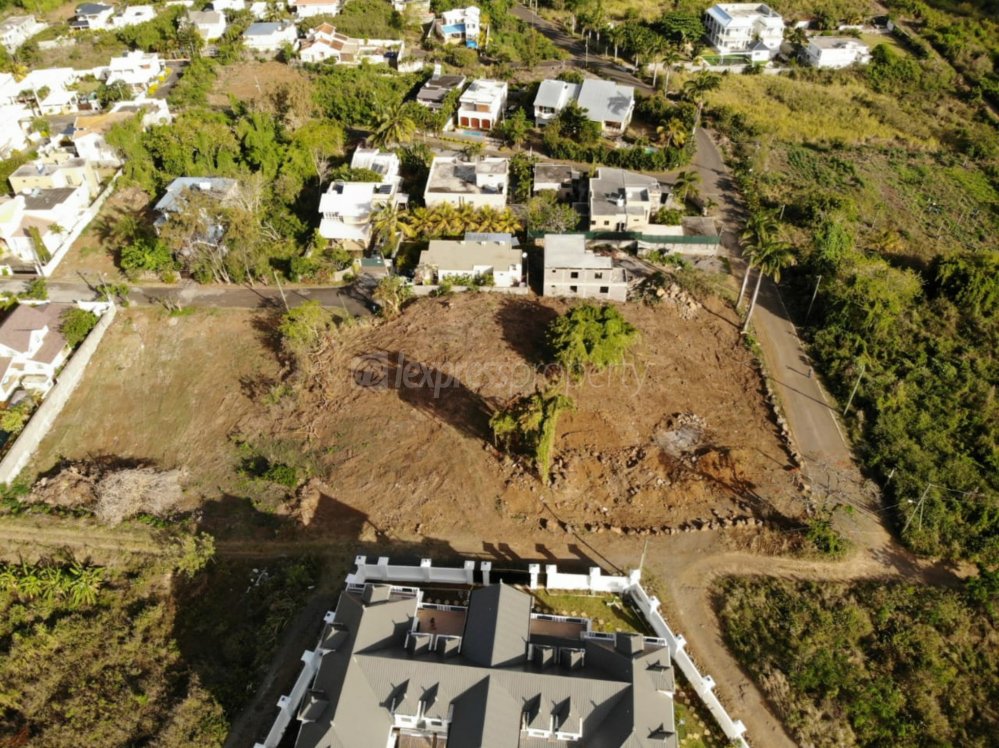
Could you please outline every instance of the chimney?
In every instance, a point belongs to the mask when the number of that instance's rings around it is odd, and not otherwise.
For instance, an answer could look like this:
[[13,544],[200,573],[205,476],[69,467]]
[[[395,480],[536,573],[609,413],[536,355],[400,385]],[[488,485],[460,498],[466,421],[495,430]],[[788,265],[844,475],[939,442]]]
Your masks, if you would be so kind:
[[391,593],[391,585],[383,585],[367,584],[364,589],[362,598],[363,602],[367,605],[388,601]]
[[644,639],[641,635],[618,632],[615,639],[615,648],[618,652],[630,657],[644,651]]
[[434,80],[440,78],[442,74],[442,67],[440,63],[435,63],[432,75],[430,80]]

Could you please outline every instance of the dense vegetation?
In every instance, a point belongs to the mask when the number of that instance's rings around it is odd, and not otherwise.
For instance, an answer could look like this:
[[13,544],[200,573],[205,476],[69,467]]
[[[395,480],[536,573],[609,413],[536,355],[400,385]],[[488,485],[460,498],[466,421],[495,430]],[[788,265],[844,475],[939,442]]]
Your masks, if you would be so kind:
[[864,71],[801,71],[788,78],[726,77],[721,89],[708,95],[708,106],[715,123],[734,139],[740,185],[756,221],[779,223],[777,234],[796,245],[798,264],[783,275],[801,319],[811,305],[805,329],[821,369],[834,393],[845,401],[859,381],[850,416],[865,461],[886,487],[887,507],[905,541],[918,552],[999,563],[999,414],[993,393],[999,381],[996,266],[999,249],[999,135],[983,109],[961,103],[950,69],[937,58],[914,56],[900,46],[877,47],[872,64]]
[[852,584],[807,583],[754,579],[728,579],[719,589],[720,615],[726,640],[774,705],[798,744],[823,747],[960,745],[972,748],[993,745],[999,724],[993,705],[999,696],[999,665],[993,655],[999,645],[999,629],[977,606],[975,590],[970,593],[906,583],[864,582]]
[[625,320],[617,307],[610,305],[595,306],[591,304],[581,304],[555,319],[549,326],[547,333],[548,342],[554,354],[555,360],[570,376],[579,377],[589,370],[602,370],[621,363],[638,338],[638,330]]

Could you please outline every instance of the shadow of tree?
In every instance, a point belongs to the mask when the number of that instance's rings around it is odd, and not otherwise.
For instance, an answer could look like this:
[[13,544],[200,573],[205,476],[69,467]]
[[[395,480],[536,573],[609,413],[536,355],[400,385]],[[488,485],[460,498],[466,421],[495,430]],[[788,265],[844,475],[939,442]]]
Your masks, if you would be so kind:
[[517,298],[504,298],[495,315],[496,321],[500,324],[504,342],[531,364],[542,365],[550,361],[550,350],[546,341],[546,331],[549,325],[559,314],[553,309],[535,301]]

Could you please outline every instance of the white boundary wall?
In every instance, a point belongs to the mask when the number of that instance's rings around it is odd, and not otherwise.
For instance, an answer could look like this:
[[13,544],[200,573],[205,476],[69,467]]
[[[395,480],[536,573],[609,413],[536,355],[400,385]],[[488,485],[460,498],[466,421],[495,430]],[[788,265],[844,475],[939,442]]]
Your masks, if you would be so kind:
[[469,560],[464,562],[463,568],[434,568],[431,559],[421,559],[420,566],[390,565],[388,557],[379,557],[376,564],[368,564],[366,556],[360,555],[355,558],[356,571],[347,576],[347,584],[364,584],[368,582],[440,583],[451,584],[473,584],[476,562]]
[[583,590],[596,593],[602,593],[623,594],[631,587],[638,584],[640,579],[640,571],[636,570],[631,571],[627,576],[603,576],[600,567],[590,567],[588,574],[572,574],[559,572],[555,564],[547,564],[545,568],[545,585],[546,589],[569,590]]
[[660,601],[654,596],[650,597],[639,583],[627,589],[627,594],[638,608],[657,635],[666,640],[672,658],[676,665],[688,680],[727,738],[743,748],[748,748],[748,744],[744,736],[746,729],[741,721],[732,719],[713,692],[715,683],[711,676],[701,674],[685,650],[685,639],[672,631],[659,611]]
[[117,308],[113,303],[93,302],[78,302],[78,306],[102,315],[95,327],[72,355],[57,377],[56,383],[46,396],[10,449],[0,462],[0,483],[10,484],[27,464],[36,449],[55,421],[82,377],[87,365],[117,313]]

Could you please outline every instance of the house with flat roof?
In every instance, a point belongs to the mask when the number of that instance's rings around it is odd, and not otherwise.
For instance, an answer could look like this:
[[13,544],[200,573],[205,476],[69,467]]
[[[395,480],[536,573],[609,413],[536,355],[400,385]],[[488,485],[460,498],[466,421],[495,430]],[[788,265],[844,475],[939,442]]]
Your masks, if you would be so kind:
[[537,194],[548,191],[555,192],[559,200],[575,202],[579,196],[582,173],[570,165],[564,164],[544,162],[539,162],[534,165],[533,193]]
[[310,31],[305,41],[301,44],[299,58],[305,62],[314,63],[331,60],[338,64],[357,65],[366,62],[373,64],[388,64],[401,58],[404,51],[404,42],[400,40],[377,40],[354,38],[336,31],[335,27],[327,23],[323,23]]
[[667,643],[628,633],[604,634],[592,631],[588,618],[557,620],[534,612],[530,595],[501,583],[473,589],[466,605],[443,606],[423,603],[422,591],[375,584],[353,585],[341,594],[335,611],[327,614],[316,652],[307,654],[320,658],[314,679],[299,704],[296,748],[446,745],[450,748],[514,748],[534,745],[678,748],[674,711],[675,681]]
[[105,136],[114,125],[131,119],[135,113],[120,111],[86,115],[80,115],[75,118],[70,138],[78,156],[91,162],[97,166],[116,167],[122,164],[120,155],[116,148],[107,143]]
[[72,29],[81,30],[101,30],[110,28],[111,20],[114,10],[112,6],[96,3],[85,3],[76,7],[75,14],[69,25]]
[[435,112],[440,111],[443,107],[446,98],[453,90],[461,90],[467,81],[464,75],[442,75],[441,66],[437,64],[430,79],[425,82],[418,92],[416,98],[417,103]]
[[7,402],[18,388],[37,392],[43,395],[53,387],[57,370],[66,361],[69,351],[68,343],[60,330],[62,315],[76,305],[59,303],[49,303],[41,305],[18,304],[0,323],[0,401]]
[[507,288],[520,285],[523,275],[521,250],[514,246],[514,238],[508,234],[495,235],[466,233],[464,240],[431,240],[428,248],[421,253],[416,275],[427,283],[440,283],[449,279],[489,277],[493,286]]
[[544,273],[542,287],[543,296],[552,296],[627,301],[628,277],[624,269],[615,265],[612,256],[597,253],[587,248],[585,234],[547,234],[544,238]]
[[11,54],[17,51],[23,43],[46,28],[46,24],[38,22],[33,15],[13,15],[0,22],[0,44]]
[[370,244],[372,236],[371,216],[385,205],[405,206],[409,196],[398,192],[401,182],[399,157],[395,154],[374,149],[357,148],[352,156],[351,167],[355,169],[369,169],[381,176],[379,181],[362,182],[334,181],[321,198],[319,209],[321,216],[319,234],[328,240],[354,243],[365,249]]
[[24,104],[0,104],[0,158],[7,158],[15,151],[24,150],[28,145],[28,140],[24,125],[30,122],[33,118],[31,113]]
[[457,206],[468,204],[477,207],[489,206],[499,208],[506,207],[509,183],[509,159],[498,157],[489,157],[469,160],[461,156],[436,156],[431,164],[424,196],[427,207],[448,203]]
[[622,135],[630,123],[635,107],[634,88],[599,79],[586,79],[580,84],[554,80],[543,80],[534,101],[534,114],[536,123],[543,126],[552,121],[559,112],[571,103],[577,103],[586,113],[588,118],[601,126],[602,133],[612,137]]
[[752,62],[765,62],[773,58],[780,50],[784,34],[784,22],[781,16],[765,3],[724,3],[712,6],[705,12],[704,23],[710,44],[722,55],[738,54],[747,56]]
[[255,22],[248,27],[243,35],[243,41],[247,48],[255,51],[276,53],[286,44],[297,46],[297,30],[294,24],[283,22]]
[[140,50],[132,50],[121,56],[111,58],[107,68],[106,83],[110,85],[119,82],[125,83],[134,91],[144,91],[158,78],[164,74],[164,65],[158,53],[147,53]]
[[116,15],[111,18],[111,26],[114,28],[124,28],[153,20],[156,16],[156,9],[151,5],[132,5],[124,7],[120,14]]
[[463,44],[469,48],[476,49],[480,46],[481,18],[481,10],[476,6],[469,6],[465,8],[457,8],[443,12],[439,18],[435,20],[433,29],[435,34],[447,45],[454,44]]
[[319,15],[335,15],[339,14],[343,6],[343,0],[289,0],[289,7],[294,11],[296,16],[301,19]]
[[804,62],[813,67],[831,69],[845,68],[854,65],[865,65],[870,62],[871,54],[869,47],[856,37],[848,36],[816,36],[809,37],[809,41],[803,52]]
[[591,231],[621,232],[641,230],[649,224],[653,215],[662,204],[662,187],[654,177],[615,168],[599,167],[596,176],[589,178],[589,226]]
[[222,37],[227,27],[227,22],[224,13],[218,10],[192,11],[189,10],[187,14],[187,23],[195,28],[203,40],[208,41],[213,41]]
[[508,84],[504,81],[485,79],[473,81],[460,97],[456,117],[458,126],[462,128],[485,131],[491,130],[503,117],[508,95]]
[[15,194],[30,192],[36,189],[44,189],[85,185],[90,198],[96,197],[99,190],[99,179],[91,163],[85,159],[76,157],[55,161],[35,160],[25,164],[12,172],[8,180]]

